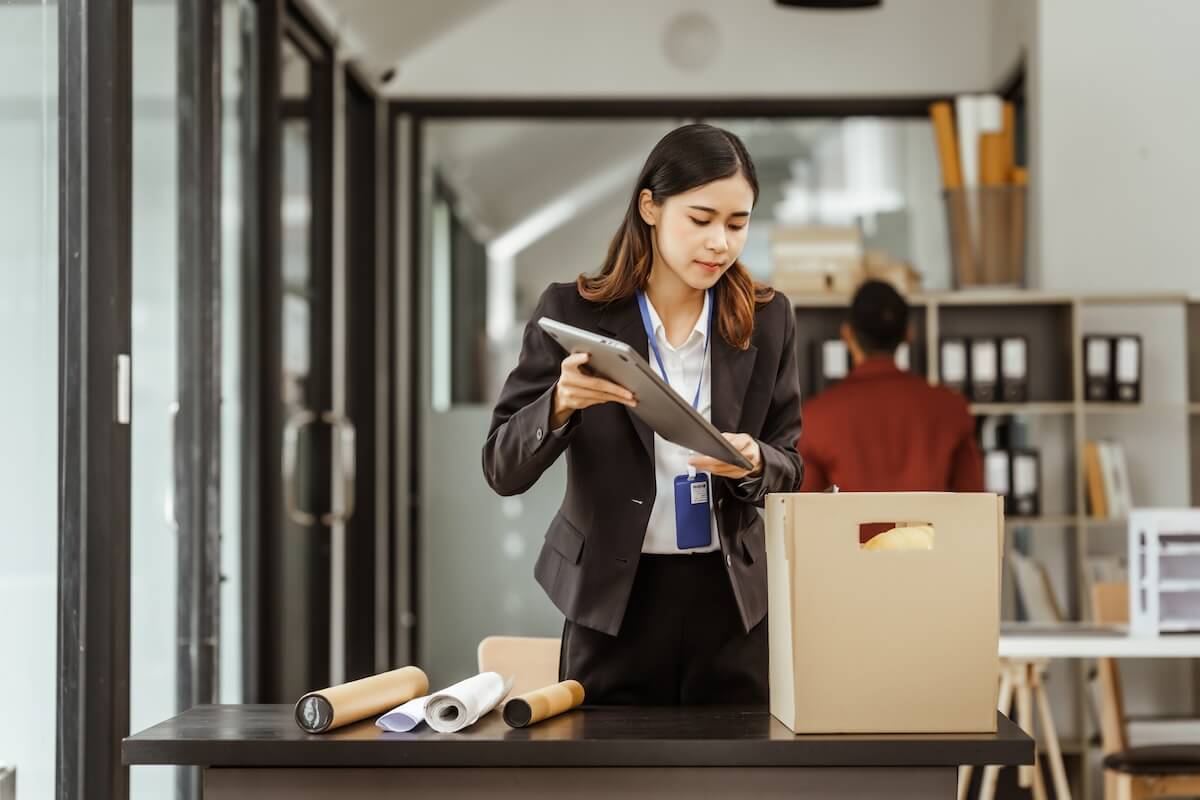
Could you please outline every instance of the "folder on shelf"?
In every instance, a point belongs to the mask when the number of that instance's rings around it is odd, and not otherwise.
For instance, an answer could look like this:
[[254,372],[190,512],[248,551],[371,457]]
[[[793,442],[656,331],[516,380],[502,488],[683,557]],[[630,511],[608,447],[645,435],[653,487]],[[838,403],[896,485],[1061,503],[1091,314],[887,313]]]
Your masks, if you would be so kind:
[[1000,345],[1000,398],[1006,402],[1024,402],[1028,400],[1028,340],[1022,336],[1009,336],[1002,339]]
[[1119,519],[1127,516],[1132,508],[1132,501],[1127,463],[1123,446],[1115,441],[1104,440],[1097,442],[1108,514],[1108,518]]
[[845,342],[840,339],[829,339],[812,342],[812,378],[813,394],[819,393],[842,380],[848,375],[850,368],[850,355]]
[[1091,335],[1083,337],[1085,398],[1088,402],[1103,402],[1112,399],[1112,361],[1113,339],[1107,336]]
[[993,339],[972,339],[970,343],[970,396],[973,401],[979,403],[995,401],[998,382],[998,359],[997,342]]
[[1038,516],[1041,512],[1040,454],[1037,450],[1029,449],[1013,450],[1010,457],[1012,477],[1011,484],[1012,516]]
[[1008,451],[1004,450],[989,450],[984,453],[984,481],[985,491],[998,495],[1004,498],[1005,509],[1007,514],[1011,503],[1010,458]]
[[1139,403],[1141,399],[1142,365],[1141,349],[1141,337],[1136,335],[1123,335],[1115,338],[1114,345],[1114,399],[1119,402],[1130,403]]
[[1109,514],[1103,472],[1100,459],[1100,451],[1099,442],[1089,441],[1085,444],[1084,455],[1085,478],[1090,515],[1094,518],[1107,518]]
[[967,343],[965,339],[957,338],[943,338],[940,344],[939,371],[940,384],[965,394],[968,383],[968,368]]

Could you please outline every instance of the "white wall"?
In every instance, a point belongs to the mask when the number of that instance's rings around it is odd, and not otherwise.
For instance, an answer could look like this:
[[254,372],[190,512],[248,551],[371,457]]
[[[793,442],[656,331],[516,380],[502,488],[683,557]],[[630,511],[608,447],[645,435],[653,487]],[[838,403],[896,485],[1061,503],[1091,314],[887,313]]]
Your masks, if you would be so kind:
[[1043,0],[1038,6],[1037,33],[1038,86],[1037,167],[1030,172],[1040,194],[1042,285],[1049,289],[1200,291],[1200,266],[1196,233],[1200,205],[1195,196],[1200,180],[1200,49],[1195,40],[1200,27],[1200,3],[1179,0],[1145,3],[1134,0]]
[[[782,9],[770,2],[731,3],[726,0],[615,0],[599,3],[576,0],[505,0],[471,17],[404,58],[389,89],[395,96],[593,96],[715,96],[750,97],[926,94],[988,88],[991,84],[987,32],[993,12],[991,0],[891,0],[875,11],[823,12]],[[663,37],[671,21],[687,11],[713,21],[716,41],[710,44],[700,35],[697,45],[710,59],[695,71],[675,67],[664,55]]]

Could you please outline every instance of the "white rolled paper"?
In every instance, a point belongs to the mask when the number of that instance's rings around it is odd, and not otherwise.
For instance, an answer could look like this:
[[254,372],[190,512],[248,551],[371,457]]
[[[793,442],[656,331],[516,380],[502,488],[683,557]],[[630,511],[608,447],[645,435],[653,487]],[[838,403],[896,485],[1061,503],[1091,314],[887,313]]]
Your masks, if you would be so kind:
[[511,681],[494,672],[485,672],[460,682],[430,697],[425,707],[425,720],[431,728],[442,733],[451,733],[459,731],[473,724],[496,707],[511,689]]
[[426,705],[432,695],[425,695],[413,699],[389,711],[380,717],[376,722],[377,727],[389,732],[406,733],[412,731],[424,721]]

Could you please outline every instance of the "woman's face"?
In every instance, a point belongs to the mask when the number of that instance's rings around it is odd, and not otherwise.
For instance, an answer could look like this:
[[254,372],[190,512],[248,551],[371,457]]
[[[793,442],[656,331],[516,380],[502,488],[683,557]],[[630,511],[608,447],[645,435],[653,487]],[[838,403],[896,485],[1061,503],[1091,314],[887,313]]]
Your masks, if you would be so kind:
[[750,214],[754,200],[753,191],[748,181],[740,174],[717,180],[684,193],[667,198],[661,205],[655,204],[649,190],[643,190],[639,199],[639,207],[643,220],[653,227],[658,259],[690,287],[699,290],[710,289],[739,257],[745,245]]

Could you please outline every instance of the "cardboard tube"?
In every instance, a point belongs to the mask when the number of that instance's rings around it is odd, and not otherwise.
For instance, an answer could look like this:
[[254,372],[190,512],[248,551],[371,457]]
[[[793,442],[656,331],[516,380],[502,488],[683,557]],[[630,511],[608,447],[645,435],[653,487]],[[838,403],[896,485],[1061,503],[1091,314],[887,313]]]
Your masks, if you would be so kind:
[[426,674],[418,667],[409,666],[305,694],[295,705],[295,719],[300,728],[310,733],[323,733],[383,712],[428,693],[429,683]]
[[980,184],[984,186],[999,186],[1005,184],[1010,173],[1005,165],[1005,142],[1003,134],[986,133],[980,136]]
[[1009,188],[1009,241],[1007,249],[1008,265],[1008,275],[1011,282],[1018,286],[1025,286],[1024,268],[1027,189],[1028,176],[1024,168],[1018,168],[1014,173],[1014,185]]
[[567,680],[525,694],[509,700],[504,706],[503,717],[506,723],[512,728],[522,728],[563,713],[583,703],[585,694],[581,684],[573,680]]
[[957,289],[974,285],[978,283],[974,257],[975,249],[972,242],[970,216],[965,189],[947,189],[944,195],[947,209],[948,232],[950,240],[952,260],[957,280]]
[[1010,102],[1005,102],[1003,106],[1002,117],[1003,155],[1003,173],[1006,181],[1012,171],[1015,164],[1015,112],[1014,105]]
[[956,189],[962,187],[962,176],[952,110],[949,102],[938,102],[929,106],[943,178],[943,187],[947,189]]

